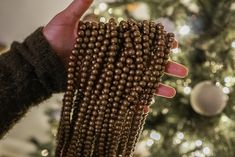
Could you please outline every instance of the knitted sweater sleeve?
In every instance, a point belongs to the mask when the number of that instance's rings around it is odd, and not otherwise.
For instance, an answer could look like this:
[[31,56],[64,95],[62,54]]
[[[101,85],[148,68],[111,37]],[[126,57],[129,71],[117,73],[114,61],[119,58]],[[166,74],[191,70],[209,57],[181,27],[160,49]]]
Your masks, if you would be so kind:
[[30,107],[37,104],[46,99],[50,97],[52,93],[61,92],[65,90],[66,82],[66,70],[64,65],[57,55],[54,53],[49,44],[44,37],[42,33],[42,27],[35,31],[35,32],[25,39],[24,43],[13,42],[9,51],[1,55],[0,56],[0,138],[2,138],[9,129],[25,114]]

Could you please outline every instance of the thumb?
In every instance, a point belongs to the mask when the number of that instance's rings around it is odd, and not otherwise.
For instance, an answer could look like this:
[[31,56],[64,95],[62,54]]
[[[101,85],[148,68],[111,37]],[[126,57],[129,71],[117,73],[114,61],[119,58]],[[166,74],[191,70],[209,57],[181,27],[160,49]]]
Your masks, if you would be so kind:
[[75,22],[79,19],[81,18],[81,17],[89,7],[93,1],[94,0],[73,0],[73,1],[65,10],[60,13],[60,16],[65,17],[67,21],[71,21]]

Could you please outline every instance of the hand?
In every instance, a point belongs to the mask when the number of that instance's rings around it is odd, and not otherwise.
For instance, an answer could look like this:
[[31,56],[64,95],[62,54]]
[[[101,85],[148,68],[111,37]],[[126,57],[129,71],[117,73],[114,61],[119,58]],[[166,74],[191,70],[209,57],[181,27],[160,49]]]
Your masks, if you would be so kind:
[[[168,61],[168,62],[165,69],[165,74],[176,77],[183,78],[187,76],[188,74],[188,69],[184,66],[175,62],[171,61]],[[167,98],[173,98],[175,96],[176,92],[177,91],[173,88],[169,86],[165,85],[161,83],[160,83],[158,88],[156,92],[156,95],[159,96]],[[173,48],[177,48],[178,46],[178,45],[177,41],[174,41],[172,47]]]
[[68,64],[70,53],[73,48],[76,41],[77,33],[77,24],[81,17],[89,7],[93,1],[94,0],[73,0],[73,2],[64,10],[55,16],[43,29],[43,34],[47,40],[50,44],[50,45],[55,51],[65,64],[66,65]]
[[[77,31],[77,24],[79,20],[84,13],[89,7],[91,4],[93,0],[74,0],[67,8],[58,14],[45,26],[43,30],[43,34],[57,54],[63,61],[66,65],[68,62],[70,53],[73,48],[75,41],[76,43]],[[177,63],[170,61],[169,61],[166,66],[165,74],[170,75],[182,78],[186,76],[188,72],[186,67]],[[156,93],[156,95],[163,97],[170,98],[174,97],[176,93],[175,89],[166,85],[162,84],[159,84],[159,87]],[[175,41],[172,48],[176,48],[177,46],[177,42]]]

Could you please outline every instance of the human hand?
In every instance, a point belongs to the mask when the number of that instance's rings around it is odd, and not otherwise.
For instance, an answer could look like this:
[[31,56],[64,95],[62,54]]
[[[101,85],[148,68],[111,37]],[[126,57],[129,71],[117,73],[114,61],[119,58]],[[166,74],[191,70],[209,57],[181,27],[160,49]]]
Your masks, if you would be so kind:
[[[176,77],[181,78],[183,78],[187,76],[188,75],[188,71],[187,67],[184,66],[173,61],[168,61],[167,65],[166,63],[165,74]],[[167,98],[173,98],[175,96],[176,92],[177,91],[173,88],[164,84],[160,83],[156,92],[156,95],[159,96]],[[177,41],[174,41],[172,47],[173,49],[178,47],[178,45]]]
[[50,44],[50,45],[56,53],[62,60],[65,64],[66,66],[68,63],[71,50],[74,48],[74,43],[76,42],[77,34],[77,29],[78,21],[79,21],[81,17],[89,7],[93,1],[94,0],[73,0],[73,2],[64,10],[55,16],[43,29],[43,34],[47,40]]
[[[67,8],[58,14],[45,26],[43,30],[43,34],[57,54],[63,61],[66,65],[68,63],[71,50],[72,50],[76,41],[77,33],[77,25],[79,20],[84,13],[89,7],[91,4],[93,0],[74,0]],[[169,75],[174,76],[182,78],[186,76],[188,72],[187,68],[184,66],[175,62],[171,61],[169,61],[166,66],[165,74]],[[160,83],[156,93],[157,97],[158,96],[169,98],[171,98],[175,96],[176,92],[174,88],[168,86]],[[173,44],[172,48],[177,48],[177,44],[176,40]]]

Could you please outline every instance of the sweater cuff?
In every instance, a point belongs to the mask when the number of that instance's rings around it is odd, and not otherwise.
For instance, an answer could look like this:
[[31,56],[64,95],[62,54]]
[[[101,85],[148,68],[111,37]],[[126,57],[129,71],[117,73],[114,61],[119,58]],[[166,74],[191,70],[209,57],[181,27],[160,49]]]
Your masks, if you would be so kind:
[[28,37],[26,39],[23,44],[27,47],[28,51],[29,50],[27,54],[23,54],[24,58],[25,56],[27,60],[33,66],[38,77],[40,81],[46,88],[52,92],[61,92],[65,90],[66,86],[67,72],[65,66],[65,65],[62,61],[56,54],[47,41],[42,32],[43,27],[41,27],[38,29],[32,34]]

